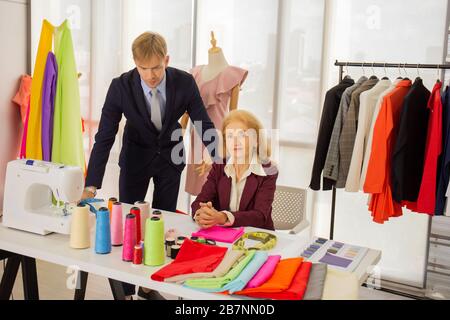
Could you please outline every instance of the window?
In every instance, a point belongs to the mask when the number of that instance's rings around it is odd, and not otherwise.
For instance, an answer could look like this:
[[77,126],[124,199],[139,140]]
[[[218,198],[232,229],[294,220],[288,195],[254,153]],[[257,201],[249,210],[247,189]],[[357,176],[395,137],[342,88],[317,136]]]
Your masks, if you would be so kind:
[[274,110],[274,83],[276,56],[277,33],[278,1],[272,0],[261,1],[257,0],[247,0],[243,1],[237,0],[224,1],[218,0],[198,0],[197,27],[197,40],[196,61],[197,65],[208,64],[208,50],[210,46],[210,32],[214,30],[217,41],[217,46],[222,48],[224,54],[229,64],[240,67],[249,71],[248,77],[242,88],[239,98],[239,107],[251,111],[258,116],[266,128],[272,128],[272,114]]

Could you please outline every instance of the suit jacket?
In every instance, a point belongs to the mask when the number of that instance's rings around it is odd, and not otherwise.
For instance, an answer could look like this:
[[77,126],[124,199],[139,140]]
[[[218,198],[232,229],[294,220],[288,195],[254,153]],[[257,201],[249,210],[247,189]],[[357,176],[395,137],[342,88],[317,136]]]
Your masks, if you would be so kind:
[[[151,121],[150,113],[147,108],[138,70],[134,69],[112,80],[103,108],[98,130],[90,157],[86,180],[86,186],[94,186],[101,188],[104,174],[110,150],[114,142],[122,115],[127,119],[123,136],[123,144],[118,165],[130,175],[145,175],[153,160],[158,156],[171,164],[181,172],[185,165],[184,146],[180,144],[183,140],[181,134],[171,138],[173,132],[181,127],[178,121],[181,116],[187,111],[192,121],[202,121],[202,128],[201,137],[207,129],[213,129],[214,125],[207,114],[194,78],[189,73],[170,67],[166,69],[166,109],[162,128],[159,133]],[[172,150],[181,157],[181,161],[173,162],[171,156]]]
[[446,197],[446,189],[449,184],[450,176],[450,111],[450,91],[447,86],[442,96],[443,108],[443,147],[444,145],[443,153],[441,156],[441,162],[438,169],[438,185],[436,197],[436,204],[435,215],[443,215],[444,213]]
[[355,84],[349,87],[343,92],[341,101],[339,105],[339,109],[333,127],[331,138],[328,149],[326,155],[326,159],[323,172],[324,179],[328,179],[334,185],[338,178],[339,160],[339,139],[342,131],[342,127],[351,101],[351,96],[354,91],[361,86],[361,84],[367,80],[368,77],[362,76]]
[[358,125],[358,121],[360,101],[360,94],[373,88],[379,80],[371,77],[370,79],[365,82],[352,93],[351,101],[343,125],[341,135],[339,139],[339,167],[338,178],[336,182],[336,188],[344,188],[345,186],[350,166]]
[[423,173],[427,132],[428,127],[429,111],[426,106],[430,96],[430,92],[423,84],[422,79],[416,79],[410,90],[404,99],[396,143],[392,158],[392,169],[391,173],[392,179],[392,193],[394,200],[400,203],[404,200],[414,202],[417,200]]
[[[235,218],[233,227],[246,226],[274,230],[274,224],[271,216],[272,212],[272,205],[276,188],[276,181],[279,173],[269,172],[270,163],[262,165],[268,176],[259,176],[252,173],[247,178],[241,198],[238,212],[232,212]],[[231,187],[232,179],[227,176],[224,170],[225,164],[214,163],[204,184],[201,192],[191,206],[193,217],[200,206],[200,202],[204,203],[211,201],[215,209],[219,211],[225,210],[229,211]]]
[[[326,157],[336,117],[338,112],[341,99],[344,90],[354,84],[354,80],[346,77],[341,83],[329,90],[326,94],[320,125],[312,172],[310,186],[314,190],[320,190],[320,180],[323,168],[324,168]],[[323,177],[323,190],[330,190],[332,186],[331,180]]]

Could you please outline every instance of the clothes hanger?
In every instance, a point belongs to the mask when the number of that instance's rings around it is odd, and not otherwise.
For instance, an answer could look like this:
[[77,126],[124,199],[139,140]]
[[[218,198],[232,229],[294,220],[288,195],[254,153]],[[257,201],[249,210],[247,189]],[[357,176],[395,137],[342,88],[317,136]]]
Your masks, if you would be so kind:
[[407,71],[406,68],[406,63],[404,63],[403,66],[403,68],[405,72],[405,76],[404,80],[410,80],[408,77]]
[[348,62],[346,62],[345,69],[345,74],[346,74],[344,78],[345,79],[351,79],[351,77],[348,71]]
[[438,64],[437,67],[437,83],[438,83],[442,82],[440,80],[440,69]]
[[421,80],[419,69],[419,64],[417,64],[417,66],[416,70],[417,74],[416,81],[419,80]]
[[386,63],[384,63],[384,78],[383,76],[382,80],[389,80],[389,78],[387,76]]
[[401,74],[400,63],[398,65],[399,77],[396,78],[398,79],[403,79]]
[[375,74],[374,68],[374,64],[373,62],[371,67],[372,71],[372,76],[368,79],[373,80],[378,79],[378,78]]

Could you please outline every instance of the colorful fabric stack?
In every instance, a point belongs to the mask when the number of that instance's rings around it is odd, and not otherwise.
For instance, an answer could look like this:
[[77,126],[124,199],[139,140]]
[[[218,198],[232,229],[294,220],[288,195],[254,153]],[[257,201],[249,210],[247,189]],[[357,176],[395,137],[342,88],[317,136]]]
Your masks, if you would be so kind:
[[215,246],[204,245],[187,239],[183,244],[175,261],[159,270],[151,276],[152,280],[181,283],[186,287],[204,292],[241,295],[256,298],[261,298],[279,300],[302,300],[306,292],[310,292],[306,297],[310,300],[321,299],[325,284],[327,269],[326,265],[307,262],[300,257],[281,260],[281,255],[269,256],[266,251],[252,250],[245,251],[231,250],[224,253],[227,249]]
[[[85,168],[84,150],[82,136],[82,127],[78,78],[71,32],[67,20],[57,27],[44,20],[42,26],[31,87],[30,103],[25,118],[24,130],[20,158],[50,161]],[[54,47],[54,53],[50,50]]]

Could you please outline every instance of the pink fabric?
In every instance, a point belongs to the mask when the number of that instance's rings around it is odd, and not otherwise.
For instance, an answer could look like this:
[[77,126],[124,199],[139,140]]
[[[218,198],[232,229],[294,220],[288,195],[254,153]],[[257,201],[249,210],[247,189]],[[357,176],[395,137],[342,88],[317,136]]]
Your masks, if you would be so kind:
[[26,116],[23,132],[21,145],[20,154],[20,158],[22,159],[26,158],[26,144],[27,138],[26,140],[28,128],[28,123],[30,111],[30,102],[28,102],[28,106]]
[[273,255],[275,256],[269,256],[268,260],[267,260],[259,270],[248,283],[245,289],[250,288],[255,288],[260,286],[266,282],[272,275],[282,256],[278,255]]
[[[242,86],[248,74],[248,71],[234,66],[229,66],[220,73],[214,78],[208,81],[203,81],[201,77],[201,72],[204,65],[192,68],[191,73],[195,79],[208,114],[211,120],[217,129],[221,130],[222,124],[225,117],[229,111],[229,103],[232,91],[237,85]],[[198,134],[191,130],[191,144],[189,161],[187,167],[187,171],[185,191],[193,195],[198,195],[208,175],[207,171],[203,176],[199,177],[195,169],[197,165],[202,163],[202,154],[194,156],[193,150],[197,150],[203,152],[204,147]]]
[[194,237],[200,237],[226,243],[232,243],[238,239],[244,232],[243,226],[237,229],[220,227],[221,226],[216,226],[206,229],[199,230],[199,231],[191,234]]

